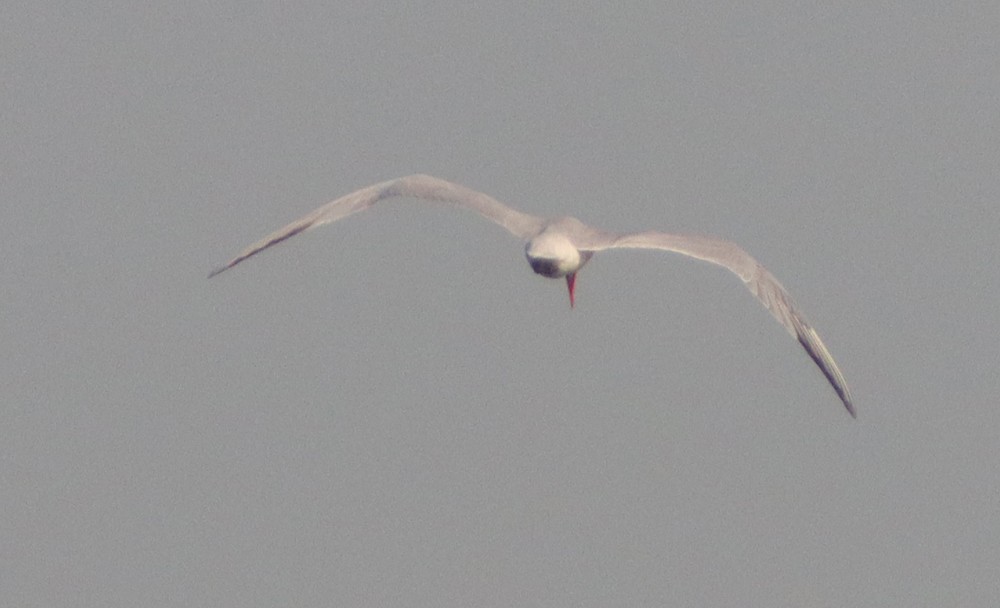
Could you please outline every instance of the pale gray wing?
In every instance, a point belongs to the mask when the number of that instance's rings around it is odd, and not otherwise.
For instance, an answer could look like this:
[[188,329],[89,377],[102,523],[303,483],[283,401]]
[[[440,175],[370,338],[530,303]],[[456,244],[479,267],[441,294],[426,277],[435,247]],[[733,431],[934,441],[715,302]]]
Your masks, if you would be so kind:
[[515,236],[526,239],[538,233],[545,224],[545,219],[527,214],[509,207],[487,195],[435,177],[417,174],[390,180],[361,189],[330,202],[269,235],[245,249],[225,265],[209,273],[210,278],[262,251],[293,236],[318,226],[336,221],[365,209],[384,199],[394,197],[411,197],[419,199],[449,203],[475,211],[503,227]]
[[708,236],[663,233],[652,231],[648,232],[621,235],[595,232],[582,238],[579,247],[583,250],[597,251],[615,248],[657,249],[675,252],[706,261],[726,268],[741,278],[750,290],[771,314],[797,339],[827,378],[851,415],[856,416],[850,392],[844,377],[824,343],[795,305],[788,293],[773,275],[756,260],[734,243]]

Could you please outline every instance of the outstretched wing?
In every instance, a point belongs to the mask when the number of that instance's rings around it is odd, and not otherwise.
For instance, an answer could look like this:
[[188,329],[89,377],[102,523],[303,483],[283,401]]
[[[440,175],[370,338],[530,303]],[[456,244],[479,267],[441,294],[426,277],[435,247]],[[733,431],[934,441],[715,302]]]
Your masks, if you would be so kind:
[[209,274],[210,278],[238,264],[244,260],[270,247],[312,228],[339,220],[350,215],[367,209],[383,199],[394,197],[411,197],[424,200],[444,202],[475,211],[503,227],[515,236],[526,239],[540,231],[545,222],[543,218],[520,212],[487,195],[447,181],[430,176],[418,174],[399,178],[366,187],[332,201],[269,235],[245,249],[225,265],[214,270]]
[[731,242],[709,236],[673,234],[652,231],[632,234],[595,236],[580,244],[581,249],[596,251],[615,248],[657,249],[675,252],[709,262],[726,268],[740,277],[754,295],[790,334],[797,339],[827,378],[851,415],[856,416],[849,389],[843,375],[826,346],[798,309],[785,289],[771,273],[739,246]]

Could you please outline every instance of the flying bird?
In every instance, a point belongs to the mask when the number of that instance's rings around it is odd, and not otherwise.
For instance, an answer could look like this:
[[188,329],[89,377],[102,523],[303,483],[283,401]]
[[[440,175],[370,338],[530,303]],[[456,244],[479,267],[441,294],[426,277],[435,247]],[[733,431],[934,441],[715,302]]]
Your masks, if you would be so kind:
[[574,291],[577,274],[596,252],[619,248],[665,250],[706,261],[724,267],[738,276],[761,303],[792,336],[796,338],[826,377],[852,417],[857,417],[849,389],[842,373],[819,336],[797,308],[784,288],[768,270],[736,244],[710,236],[658,232],[616,233],[593,228],[572,217],[543,218],[516,210],[483,193],[432,176],[417,174],[386,181],[360,189],[328,203],[249,246],[225,265],[212,271],[208,276],[213,277],[266,249],[310,229],[336,221],[369,208],[379,201],[394,197],[406,197],[447,203],[478,212],[525,242],[525,254],[533,272],[551,278],[566,278],[571,308],[575,303]]

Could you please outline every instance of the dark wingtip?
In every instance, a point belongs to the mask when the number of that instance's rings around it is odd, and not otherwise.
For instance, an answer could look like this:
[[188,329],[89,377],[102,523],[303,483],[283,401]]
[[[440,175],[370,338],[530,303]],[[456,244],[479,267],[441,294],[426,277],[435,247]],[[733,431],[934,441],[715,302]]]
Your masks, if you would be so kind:
[[807,353],[821,371],[823,373],[853,419],[857,419],[857,415],[847,386],[838,379],[833,370],[828,367],[820,354],[809,341],[805,335],[800,331],[798,335],[798,340]]
[[228,269],[232,266],[230,265],[226,265],[217,268],[211,271],[207,276],[208,280]]
[[256,245],[242,253],[225,265],[210,272],[207,278],[211,278],[268,248],[308,229],[314,225],[314,222],[304,222],[285,233],[267,240],[261,244]]
[[[857,414],[850,394],[847,392],[846,387],[841,388],[836,384],[834,384],[835,391],[841,399],[845,407],[853,419],[857,419]],[[833,383],[832,378],[830,383]]]

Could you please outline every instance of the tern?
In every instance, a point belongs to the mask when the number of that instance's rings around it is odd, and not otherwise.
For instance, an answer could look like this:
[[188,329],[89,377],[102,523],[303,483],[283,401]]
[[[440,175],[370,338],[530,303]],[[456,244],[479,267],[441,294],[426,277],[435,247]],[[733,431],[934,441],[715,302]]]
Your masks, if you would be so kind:
[[363,188],[328,203],[249,246],[230,261],[208,274],[211,278],[262,251],[310,229],[336,221],[366,209],[387,198],[405,197],[446,203],[478,212],[525,242],[525,255],[534,273],[551,278],[565,278],[572,308],[575,304],[574,289],[577,274],[596,252],[612,249],[650,249],[674,252],[722,266],[737,275],[760,302],[791,335],[796,338],[826,377],[852,417],[856,415],[850,392],[844,377],[826,346],[795,305],[787,292],[772,274],[739,246],[731,242],[710,236],[649,231],[634,233],[616,233],[593,228],[572,217],[545,218],[528,214],[510,207],[487,195],[448,181],[427,175],[417,174],[386,181]]

